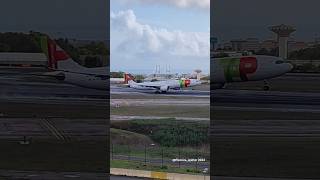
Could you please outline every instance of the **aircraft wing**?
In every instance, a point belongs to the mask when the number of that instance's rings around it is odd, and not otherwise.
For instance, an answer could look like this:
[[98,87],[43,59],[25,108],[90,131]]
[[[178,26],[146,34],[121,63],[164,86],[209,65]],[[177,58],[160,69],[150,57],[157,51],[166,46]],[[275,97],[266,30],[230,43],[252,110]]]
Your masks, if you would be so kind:
[[149,83],[139,83],[135,85],[138,86],[142,88],[151,88],[155,89],[160,90],[162,85],[158,83],[150,82],[152,83],[147,82]]
[[152,88],[159,89],[162,87],[159,85],[146,85],[138,84],[138,86],[148,88]]

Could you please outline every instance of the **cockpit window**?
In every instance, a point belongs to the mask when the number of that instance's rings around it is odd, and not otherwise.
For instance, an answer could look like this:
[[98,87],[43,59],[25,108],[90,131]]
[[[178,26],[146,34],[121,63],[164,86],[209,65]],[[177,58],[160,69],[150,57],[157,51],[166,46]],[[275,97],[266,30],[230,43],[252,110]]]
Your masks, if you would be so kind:
[[274,63],[278,64],[281,64],[286,63],[282,60],[279,60]]

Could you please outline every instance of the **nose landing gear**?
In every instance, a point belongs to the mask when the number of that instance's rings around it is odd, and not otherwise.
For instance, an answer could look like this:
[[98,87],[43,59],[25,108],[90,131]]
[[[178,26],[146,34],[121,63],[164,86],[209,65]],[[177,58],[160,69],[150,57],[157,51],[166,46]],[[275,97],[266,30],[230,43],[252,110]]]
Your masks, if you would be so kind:
[[267,80],[264,80],[264,84],[263,89],[265,91],[269,91],[270,90],[270,86]]

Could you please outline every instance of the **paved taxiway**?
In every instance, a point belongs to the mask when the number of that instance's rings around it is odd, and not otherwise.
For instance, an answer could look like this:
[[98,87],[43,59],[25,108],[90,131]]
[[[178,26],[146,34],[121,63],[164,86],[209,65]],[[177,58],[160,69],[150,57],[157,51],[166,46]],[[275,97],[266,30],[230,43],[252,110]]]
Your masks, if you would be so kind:
[[[106,120],[102,118],[107,118],[109,114],[106,109],[109,105],[108,100],[108,92],[99,90],[84,88],[77,86],[63,83],[51,77],[36,76],[47,71],[43,68],[0,68],[0,130],[1,138],[16,138],[23,135],[30,136],[57,138],[59,139],[68,138],[69,135],[83,138],[88,137],[98,137],[106,134]],[[69,134],[65,138],[63,134]],[[91,117],[86,120],[81,119]],[[90,132],[88,129],[95,130]],[[72,119],[67,119],[72,117]]]
[[320,87],[314,82],[318,82],[320,78],[319,74],[307,74],[291,73],[280,77],[272,79],[269,82],[271,86],[271,91],[263,91],[259,90],[263,84],[263,82],[256,82],[234,83],[228,84],[226,89],[218,89],[211,92],[212,106],[218,110],[225,108],[224,110],[235,110],[244,111],[248,110],[253,111],[280,112],[306,112],[310,113],[315,112],[319,112],[320,108]]
[[41,139],[61,141],[80,140],[89,140],[93,139],[97,140],[100,139],[104,140],[107,134],[106,121],[105,119],[78,119],[56,118],[0,118],[0,139],[22,140],[25,135],[28,138],[37,139]]
[[[236,177],[216,177],[215,179],[227,180],[240,179],[266,180],[277,179],[271,177],[287,177],[289,178],[277,178],[281,180],[291,179],[289,177],[295,177],[299,179],[319,177],[318,168],[318,145],[320,134],[320,90],[316,83],[320,80],[320,76],[291,74],[271,80],[271,91],[260,91],[263,82],[252,82],[235,84],[231,84],[225,89],[215,90],[211,92],[213,102],[211,109],[214,126],[211,127],[210,132],[213,138],[211,140],[215,145],[212,150],[216,153],[215,166],[218,166],[215,170],[216,174]],[[250,178],[258,176],[262,178]]]
[[269,91],[241,90],[215,90],[210,93],[213,97],[213,104],[224,103],[243,103],[266,104],[281,104],[302,105],[320,105],[320,93],[314,93],[292,92]]
[[266,92],[264,91],[242,90],[216,90],[212,92],[212,110],[223,110],[248,111],[255,112],[253,111],[276,112],[274,113],[289,112],[320,113],[320,93],[316,93],[306,92],[307,93],[299,92],[288,92],[270,91]]
[[320,137],[320,124],[319,120],[282,120],[276,119],[278,120],[235,120],[233,121],[215,120],[215,124],[212,130],[212,132],[216,137],[219,136],[225,137],[229,136],[233,136],[237,137],[242,136],[253,136],[276,137]]
[[211,130],[214,136],[219,136],[223,137],[232,136],[253,136],[288,137],[320,137],[320,124],[318,120],[320,117],[320,93],[310,92],[284,92],[272,91],[266,92],[262,91],[236,90],[215,90],[213,93],[213,104],[211,107],[212,112],[216,114],[220,112],[220,116],[215,116],[215,125]]
[[209,120],[210,95],[210,91],[190,90],[172,90],[164,94],[155,93],[154,91],[146,91],[138,90],[123,86],[119,85],[111,85],[110,92],[111,120],[121,120],[144,119],[163,119],[174,118],[178,120],[185,120],[198,121]]

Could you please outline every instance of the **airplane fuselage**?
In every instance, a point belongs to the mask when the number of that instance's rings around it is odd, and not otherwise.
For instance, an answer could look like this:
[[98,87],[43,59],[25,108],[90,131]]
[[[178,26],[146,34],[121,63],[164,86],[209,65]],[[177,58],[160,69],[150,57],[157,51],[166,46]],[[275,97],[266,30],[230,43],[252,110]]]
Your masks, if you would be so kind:
[[109,81],[107,77],[104,77],[92,75],[82,74],[70,72],[63,72],[65,77],[64,80],[67,83],[76,85],[88,88],[103,90],[107,90],[109,85]]
[[219,58],[215,58],[211,60],[212,76],[212,82],[210,83],[217,84],[222,84],[235,82],[256,81],[269,79],[280,76],[288,72],[293,68],[291,64],[286,62],[282,59],[277,57],[267,56],[246,56],[244,57],[235,57]]
[[181,79],[179,80],[169,80],[163,81],[149,82],[137,83],[131,80],[130,82],[129,80],[129,86],[132,88],[140,90],[149,90],[161,92],[166,92],[173,89],[180,89],[188,87],[195,86],[201,84],[201,82],[195,79],[184,79],[186,80]]
[[55,70],[57,71],[65,77],[61,80],[63,80],[67,83],[89,88],[103,90],[107,90],[109,86],[109,77],[107,73],[107,67],[89,68],[87,68],[82,66],[76,70],[68,71],[70,70]]

